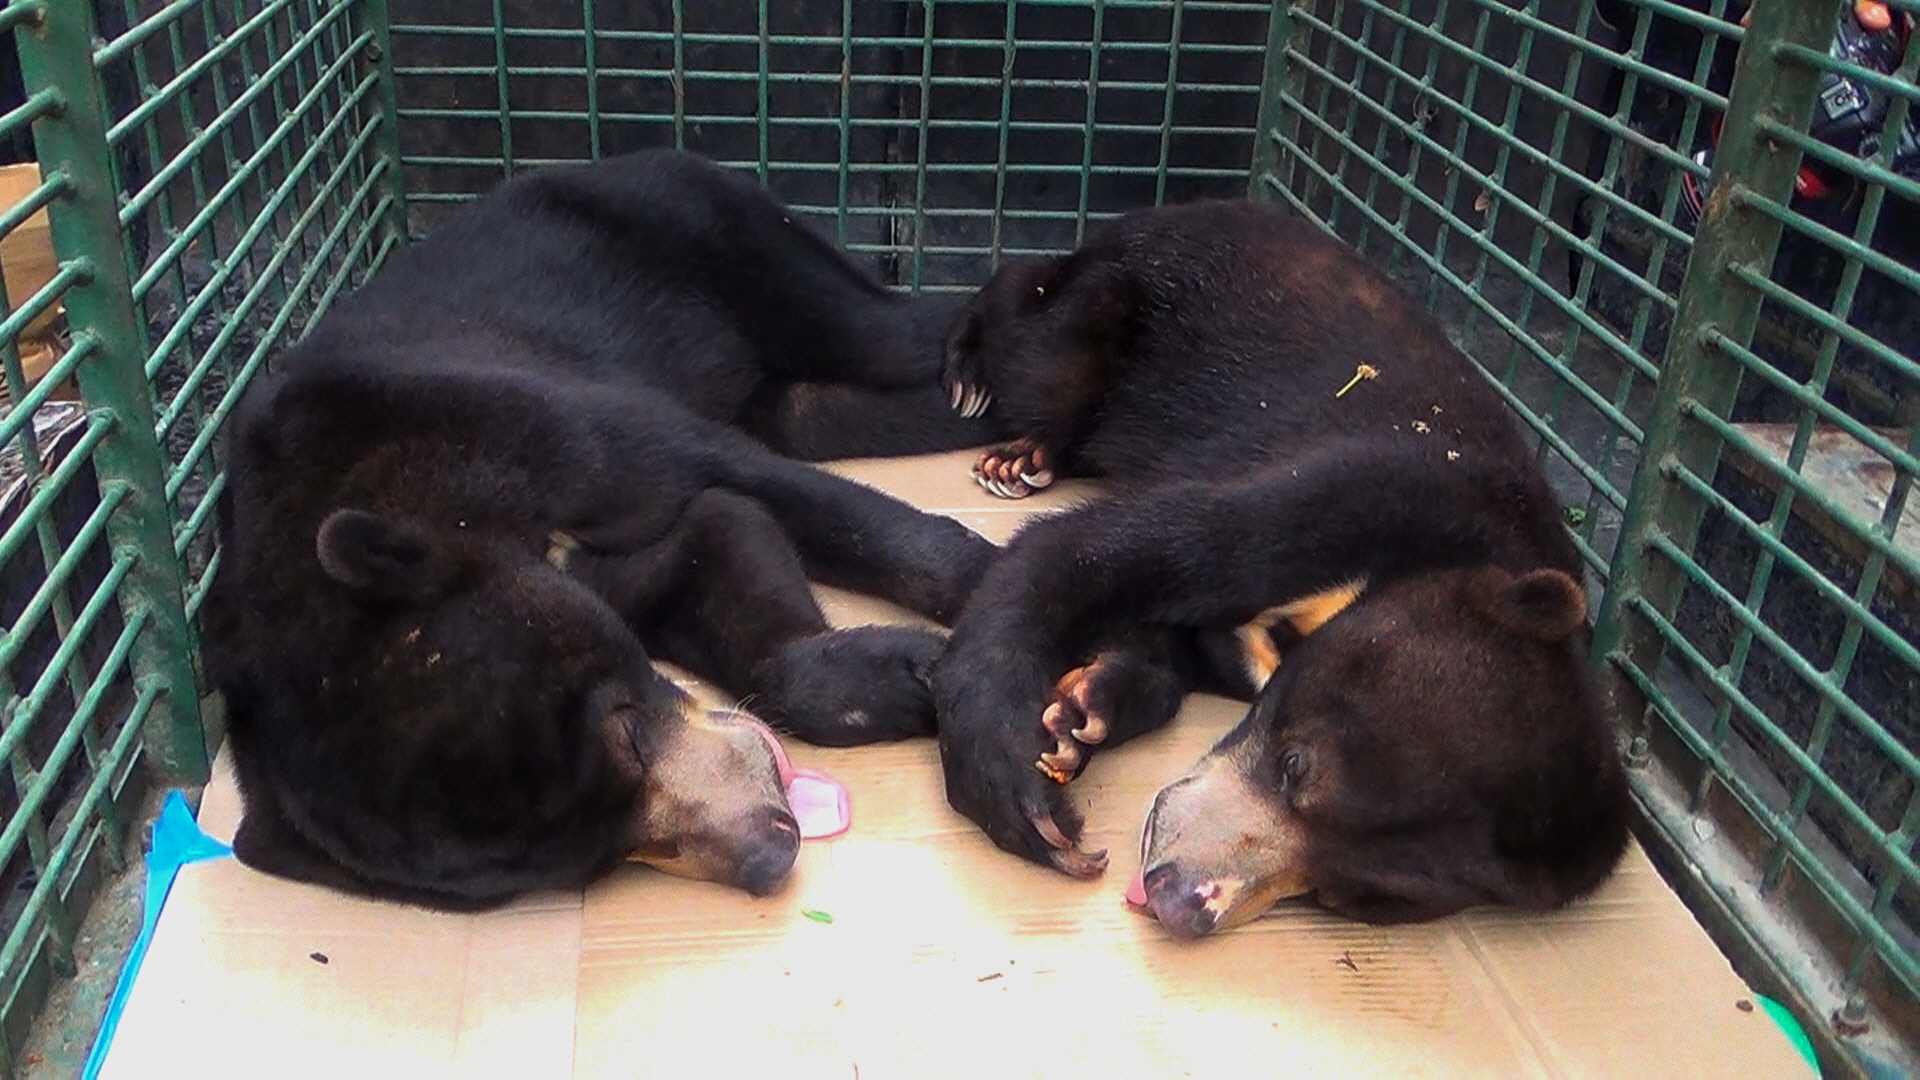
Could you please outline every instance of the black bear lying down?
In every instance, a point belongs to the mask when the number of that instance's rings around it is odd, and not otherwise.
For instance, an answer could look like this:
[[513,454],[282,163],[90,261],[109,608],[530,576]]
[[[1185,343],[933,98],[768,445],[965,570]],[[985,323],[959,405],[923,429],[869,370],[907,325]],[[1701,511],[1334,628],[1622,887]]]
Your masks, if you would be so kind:
[[1025,528],[969,600],[933,677],[948,798],[1005,850],[1086,877],[1102,872],[1106,854],[1078,850],[1079,819],[1062,788],[1092,752],[1165,723],[1195,686],[1254,699],[1249,715],[1190,772],[1159,793],[1145,827],[1136,897],[1177,935],[1199,935],[1253,918],[1280,898],[1312,892],[1324,906],[1369,921],[1423,920],[1482,902],[1554,907],[1594,888],[1624,852],[1627,806],[1622,767],[1588,664],[1580,565],[1555,499],[1509,411],[1434,320],[1348,248],[1299,220],[1243,202],[1214,202],[1136,213],[1098,232],[1075,254],[1003,267],[955,323],[946,363],[950,396],[977,403],[1023,438],[984,456],[974,471],[988,488],[1016,498],[1065,474],[1112,477],[1117,497]]
[[929,672],[941,639],[909,628],[828,629],[806,577],[879,595],[945,622],[995,550],[962,526],[778,455],[733,428],[805,457],[926,450],[985,442],[984,422],[952,415],[937,376],[949,310],[888,295],[751,183],[688,155],[649,153],[517,178],[397,257],[249,387],[232,417],[218,524],[224,554],[205,610],[205,667],[226,702],[244,813],[234,848],[249,866],[341,889],[443,907],[480,907],[530,889],[579,886],[628,856],[763,894],[785,878],[799,843],[763,729],[735,713],[702,716],[649,659],[670,660],[746,699],[758,714],[808,741],[841,745],[931,732]]

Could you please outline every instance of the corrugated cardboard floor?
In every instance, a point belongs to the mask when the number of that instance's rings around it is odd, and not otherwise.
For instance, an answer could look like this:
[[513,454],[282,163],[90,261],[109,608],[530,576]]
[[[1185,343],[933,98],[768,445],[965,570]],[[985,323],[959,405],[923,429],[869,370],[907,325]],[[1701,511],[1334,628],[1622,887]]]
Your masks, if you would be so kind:
[[[1153,793],[1197,758],[1244,710],[1226,700],[1195,698],[1171,728],[1101,756],[1075,785],[1095,842],[1113,853],[1105,879],[1081,884],[1004,856],[945,804],[932,742],[829,752],[790,743],[794,761],[826,770],[849,786],[855,825],[844,837],[805,845],[790,886],[765,900],[631,866],[583,894],[541,896],[484,916],[453,916],[351,899],[262,876],[226,858],[182,870],[107,1062],[106,1075],[247,1077],[636,1076],[799,1077],[1115,1077],[1356,1075],[1803,1076],[1806,1068],[1748,991],[1638,850],[1599,895],[1551,918],[1476,911],[1418,928],[1368,929],[1294,904],[1214,940],[1181,944],[1122,906],[1122,889],[1136,867],[1138,829]],[[1026,513],[1071,503],[1090,490],[1068,484],[1018,505],[994,501],[968,480],[969,454],[841,466],[841,470],[1004,539]],[[239,813],[225,760],[200,812],[204,828],[226,839]],[[909,618],[884,604],[822,591],[837,623]]]

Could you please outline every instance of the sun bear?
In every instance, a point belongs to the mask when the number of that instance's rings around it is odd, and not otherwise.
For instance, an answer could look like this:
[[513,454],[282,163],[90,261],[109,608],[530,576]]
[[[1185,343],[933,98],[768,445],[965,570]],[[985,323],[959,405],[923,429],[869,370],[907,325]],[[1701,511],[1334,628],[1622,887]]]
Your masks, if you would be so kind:
[[985,443],[986,423],[952,414],[937,374],[954,304],[898,297],[868,278],[748,179],[685,153],[649,152],[514,178],[390,260],[246,388],[230,419],[217,517],[222,551],[204,611],[205,671],[225,701],[244,814],[234,844],[240,860],[261,870],[364,894],[447,908],[486,907],[528,890],[580,886],[627,857],[763,894],[785,879],[799,843],[766,731],[742,712],[703,715],[651,662],[664,659],[714,682],[782,730],[815,743],[842,745],[931,733],[929,670],[943,642],[935,633],[899,627],[828,628],[808,578],[879,595],[946,622],[996,550],[968,529],[788,458],[908,452]]
[[1079,820],[1064,787],[1095,751],[1166,723],[1196,686],[1253,700],[1248,716],[1188,774],[1159,792],[1142,834],[1142,877],[1129,893],[1178,936],[1198,936],[1254,918],[1281,898],[1311,893],[1324,907],[1375,923],[1427,919],[1483,902],[1549,908],[1588,892],[1612,872],[1627,842],[1627,793],[1613,733],[1589,663],[1581,560],[1562,523],[1563,513],[1511,411],[1435,320],[1347,246],[1298,218],[1245,201],[1213,201],[1132,213],[1097,230],[1075,253],[1005,265],[971,301],[951,329],[945,377],[950,394],[1019,435],[974,467],[982,486],[1014,498],[1069,475],[1107,478],[1115,496],[1026,526],[968,600],[933,678],[948,799],[1005,850],[1082,877],[1103,872],[1106,853],[1078,850]]

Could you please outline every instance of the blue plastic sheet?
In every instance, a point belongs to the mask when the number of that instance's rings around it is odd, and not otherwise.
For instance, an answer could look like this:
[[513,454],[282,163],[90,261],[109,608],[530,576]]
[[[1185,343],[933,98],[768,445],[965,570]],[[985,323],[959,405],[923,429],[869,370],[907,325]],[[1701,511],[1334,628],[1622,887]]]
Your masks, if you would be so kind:
[[94,1080],[104,1062],[125,1004],[151,942],[158,919],[180,868],[188,864],[231,855],[231,848],[202,832],[181,793],[176,790],[168,793],[152,831],[152,839],[146,858],[147,875],[142,927],[131,948],[109,1003],[82,1075],[85,1080]]

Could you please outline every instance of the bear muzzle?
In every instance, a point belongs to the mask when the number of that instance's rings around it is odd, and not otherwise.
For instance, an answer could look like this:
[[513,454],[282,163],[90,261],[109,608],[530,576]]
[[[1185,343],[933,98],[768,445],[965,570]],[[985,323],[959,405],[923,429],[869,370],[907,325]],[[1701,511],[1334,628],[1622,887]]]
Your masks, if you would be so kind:
[[1274,795],[1257,790],[1231,752],[1211,754],[1186,775],[1168,785],[1156,797],[1142,834],[1140,875],[1129,892],[1129,901],[1150,913],[1177,938],[1196,938],[1237,926],[1258,917],[1279,900],[1311,891],[1305,868],[1305,839],[1300,825]]
[[647,757],[643,808],[630,858],[681,877],[720,882],[759,896],[772,894],[786,881],[797,858],[802,835],[785,795],[785,762],[772,733],[757,720],[735,709],[700,714],[689,706],[685,723],[657,741],[658,750]]

